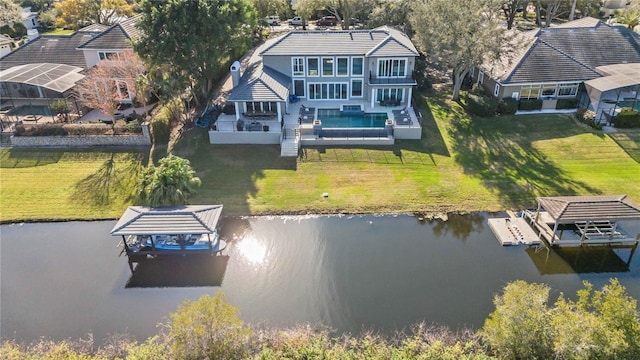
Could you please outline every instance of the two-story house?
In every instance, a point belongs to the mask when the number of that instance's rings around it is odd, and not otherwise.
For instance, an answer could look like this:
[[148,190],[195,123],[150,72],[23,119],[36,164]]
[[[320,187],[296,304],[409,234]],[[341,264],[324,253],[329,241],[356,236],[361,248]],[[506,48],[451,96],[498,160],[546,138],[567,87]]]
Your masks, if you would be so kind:
[[[240,74],[240,62],[234,63],[231,68],[233,88],[228,98],[235,106],[234,124],[225,126],[223,117],[216,127],[216,132],[234,132],[245,131],[252,128],[243,125],[258,122],[268,124],[270,128],[295,128],[302,136],[302,142],[313,137],[316,141],[328,138],[385,138],[384,142],[389,143],[387,136],[390,125],[412,127],[411,135],[396,132],[395,138],[420,138],[421,130],[411,107],[412,90],[416,83],[413,72],[418,52],[412,42],[404,33],[390,27],[381,27],[370,30],[330,31],[294,31],[272,40],[259,49],[249,61],[244,74]],[[240,137],[244,135],[213,134],[212,142],[243,142]],[[273,136],[271,142],[280,141]],[[310,134],[305,138],[305,131]]]

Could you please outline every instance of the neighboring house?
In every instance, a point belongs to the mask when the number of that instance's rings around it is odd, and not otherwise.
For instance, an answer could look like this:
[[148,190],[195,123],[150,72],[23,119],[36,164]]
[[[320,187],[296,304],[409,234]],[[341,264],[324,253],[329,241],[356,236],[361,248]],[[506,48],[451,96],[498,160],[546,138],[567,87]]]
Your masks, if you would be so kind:
[[131,41],[139,35],[139,31],[135,25],[140,16],[136,16],[115,24],[109,27],[88,41],[77,47],[83,53],[87,67],[94,67],[99,61],[111,59],[117,59],[122,52],[132,48]]
[[[556,109],[559,99],[577,99],[580,106],[597,111],[599,119],[612,110],[603,100],[617,99],[630,101],[638,98],[640,91],[640,75],[637,70],[640,59],[640,36],[624,27],[608,25],[596,19],[588,17],[549,28],[537,29],[523,34],[519,42],[524,45],[515,55],[497,64],[485,65],[472,70],[470,74],[474,82],[482,85],[487,91],[500,98],[531,99],[542,99],[542,110]],[[616,78],[611,78],[612,71],[616,73]]]
[[24,7],[22,13],[22,17],[23,23],[26,27],[28,30],[33,29],[37,29],[40,25],[38,21],[38,14],[37,12],[33,12],[31,11],[31,7]]
[[[268,43],[256,51],[244,74],[240,76],[240,64],[236,63],[230,68],[234,87],[227,100],[235,104],[234,121],[244,124],[254,121],[256,117],[272,115],[277,129],[301,125],[297,129],[304,135],[306,127],[315,126],[315,138],[324,138],[318,123],[326,122],[322,126],[324,135],[328,135],[327,125],[331,116],[332,127],[344,129],[358,127],[361,134],[368,128],[375,138],[381,136],[375,129],[385,129],[385,119],[394,119],[393,109],[406,114],[401,120],[406,120],[414,125],[415,130],[410,137],[419,139],[421,130],[414,114],[413,123],[407,119],[411,102],[413,88],[416,84],[413,72],[418,52],[412,42],[404,33],[390,27],[382,27],[370,30],[332,31],[292,31]],[[382,118],[382,124],[367,126],[349,124],[346,115],[343,123],[338,115],[348,113],[359,115],[363,113],[378,113]],[[340,136],[338,131],[331,132],[331,137],[367,137],[363,135],[357,136],[343,129],[344,136]],[[225,142],[222,134],[210,135],[211,142]],[[324,110],[336,110],[336,116],[330,115]],[[232,126],[238,130],[242,127]],[[397,133],[396,138],[403,137]]]
[[10,53],[11,51],[11,47],[13,43],[13,40],[9,37],[3,34],[0,34],[0,58]]
[[603,0],[602,5],[600,9],[601,12],[603,17],[608,17],[614,15],[615,11],[625,9],[629,0]]
[[[110,26],[95,24],[81,29],[70,35],[42,35],[18,48],[6,55],[0,57],[0,95],[3,102],[13,101],[18,103],[27,100],[31,103],[35,100],[40,99],[46,103],[51,100],[66,97],[77,81],[84,77],[83,71],[96,65],[97,61],[116,58],[123,51],[131,47],[129,40],[138,33],[134,26],[137,18],[132,18],[123,22]],[[131,95],[125,85],[121,92],[126,95],[122,97],[124,102],[131,102]]]

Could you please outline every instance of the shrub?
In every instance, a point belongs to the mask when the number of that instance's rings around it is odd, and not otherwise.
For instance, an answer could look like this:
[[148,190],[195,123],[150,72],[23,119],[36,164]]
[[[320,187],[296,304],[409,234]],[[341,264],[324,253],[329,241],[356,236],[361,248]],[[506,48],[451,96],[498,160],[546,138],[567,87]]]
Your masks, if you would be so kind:
[[502,98],[498,100],[497,109],[497,113],[501,115],[511,115],[515,114],[518,108],[518,100],[517,100],[513,98]]
[[249,341],[253,333],[249,328],[245,327],[239,317],[238,309],[227,303],[219,290],[214,296],[204,295],[195,301],[185,301],[171,317],[169,338],[174,359],[241,359],[248,358]]
[[164,143],[168,143],[170,135],[171,123],[171,119],[172,115],[170,110],[163,106],[156,115],[151,122],[151,131],[153,142],[157,144]]
[[519,99],[518,109],[521,110],[541,110],[542,108],[542,100],[538,99],[521,99],[520,101]]
[[613,119],[614,126],[618,128],[640,128],[640,112],[629,108],[622,108],[620,113],[615,117]]
[[69,113],[71,109],[69,104],[67,100],[63,99],[52,101],[49,106],[55,113],[60,113],[65,114]]
[[496,99],[494,98],[472,94],[468,94],[467,99],[467,104],[466,109],[469,114],[484,117],[491,116],[495,115],[498,103]]
[[16,125],[15,130],[15,136],[61,136],[68,135],[67,130],[60,124],[52,124],[30,125],[24,125]]
[[556,105],[556,109],[572,109],[577,108],[577,99],[558,99]]

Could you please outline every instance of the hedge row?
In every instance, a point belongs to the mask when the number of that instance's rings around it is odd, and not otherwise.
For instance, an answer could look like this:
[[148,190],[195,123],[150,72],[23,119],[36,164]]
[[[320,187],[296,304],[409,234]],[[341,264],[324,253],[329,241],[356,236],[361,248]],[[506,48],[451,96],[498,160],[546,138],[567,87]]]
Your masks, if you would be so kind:
[[558,99],[556,105],[556,109],[573,109],[577,108],[578,103],[577,99]]
[[640,111],[637,111],[630,108],[623,108],[619,114],[615,117],[613,119],[614,126],[618,128],[640,128]]
[[89,124],[66,124],[52,123],[28,125],[20,124],[15,126],[15,136],[66,136],[70,135],[81,136],[104,135],[121,135],[138,134],[142,133],[142,128],[138,121],[133,121],[127,124],[116,124],[115,127],[101,123]]
[[530,110],[541,110],[542,108],[543,101],[539,99],[520,99],[519,102],[518,109],[527,111]]

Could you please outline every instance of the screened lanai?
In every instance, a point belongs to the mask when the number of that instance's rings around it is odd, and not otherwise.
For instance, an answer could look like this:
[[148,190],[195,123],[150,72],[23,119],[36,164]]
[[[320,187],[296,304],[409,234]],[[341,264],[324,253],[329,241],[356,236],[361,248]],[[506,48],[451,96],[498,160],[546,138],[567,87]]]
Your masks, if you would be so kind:
[[596,112],[596,120],[610,123],[612,118],[624,107],[628,107],[636,109],[640,109],[640,63],[633,63],[629,64],[617,64],[597,67],[596,71],[603,76],[590,80],[584,82],[584,88],[590,104],[589,108]]
[[[640,234],[625,234],[619,230],[618,223],[623,220],[635,220],[640,221],[640,206],[626,195],[603,195],[601,196],[584,196],[544,197],[538,198],[537,210],[530,215],[533,225],[539,230],[541,235],[552,245],[572,244],[576,245],[591,244],[627,244],[638,245]],[[578,237],[563,238],[563,234],[566,229],[572,229]]]

